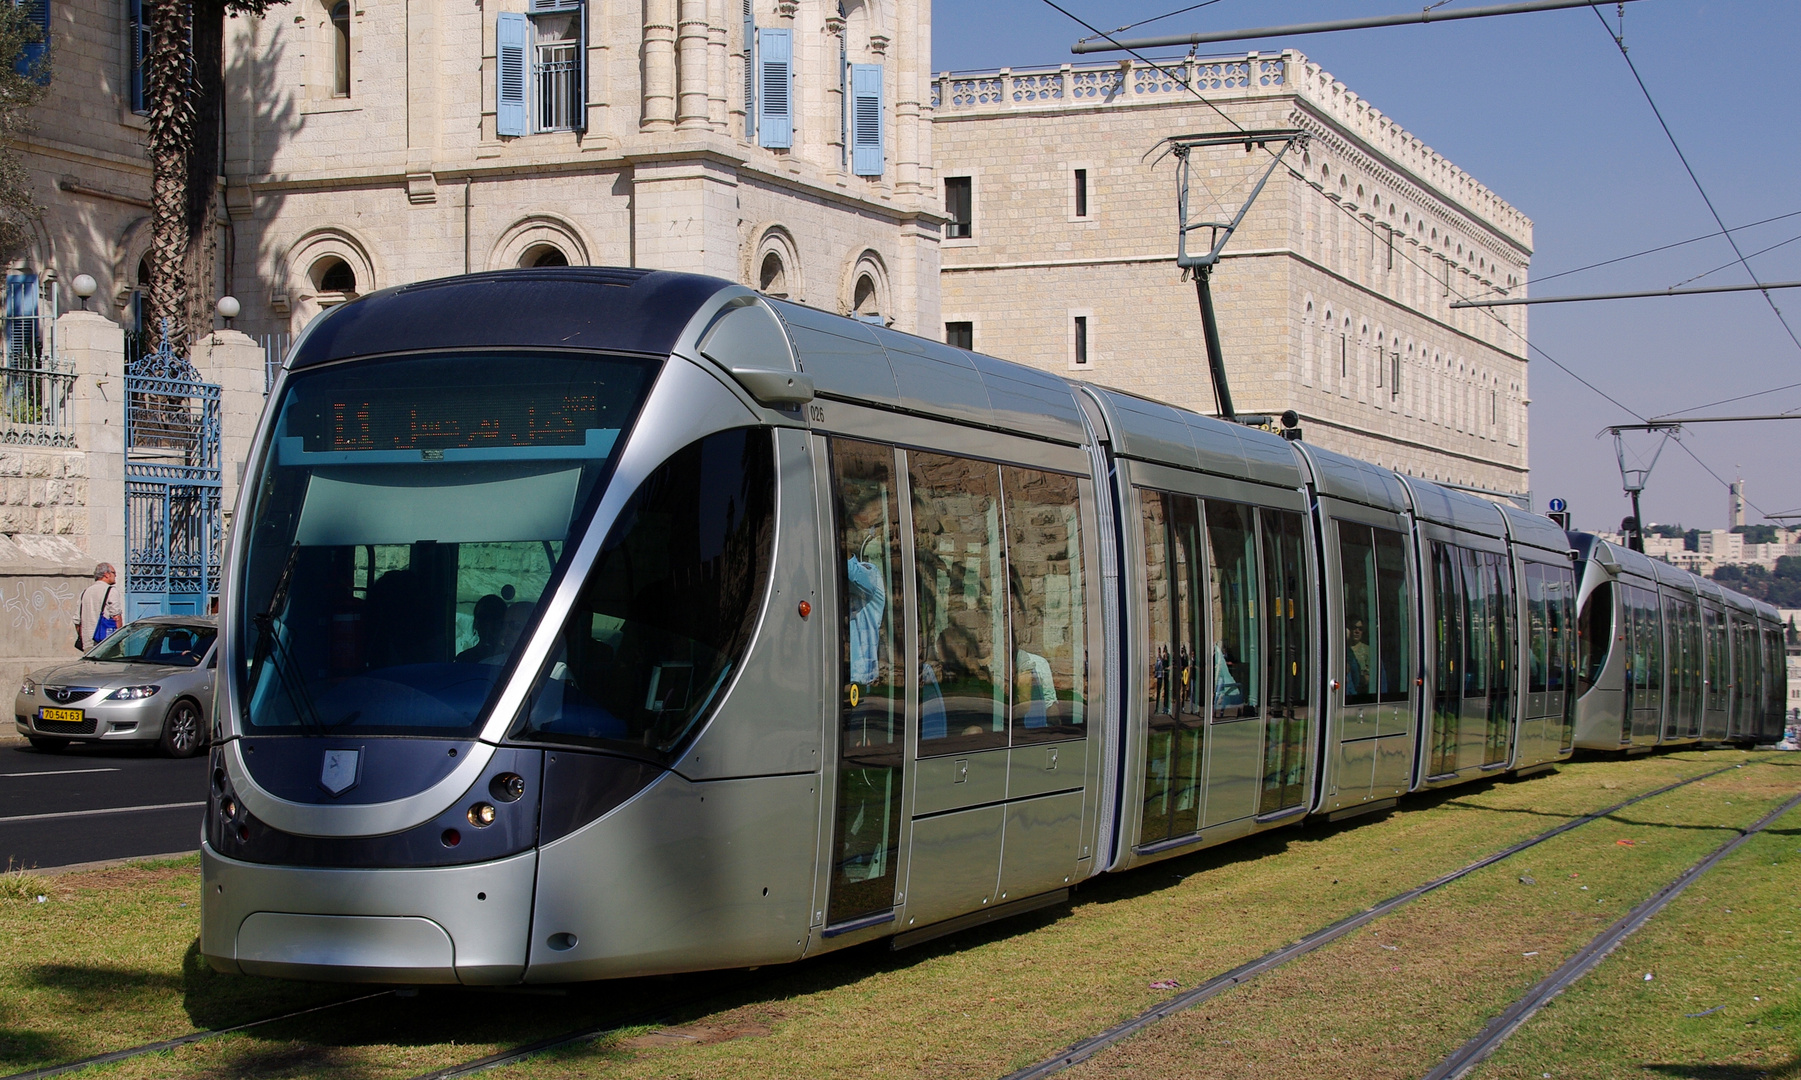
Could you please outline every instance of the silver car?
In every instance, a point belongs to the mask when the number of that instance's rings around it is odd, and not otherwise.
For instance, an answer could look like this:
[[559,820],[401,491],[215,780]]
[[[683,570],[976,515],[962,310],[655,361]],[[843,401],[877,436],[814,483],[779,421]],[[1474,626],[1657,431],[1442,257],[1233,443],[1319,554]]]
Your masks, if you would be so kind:
[[201,751],[208,743],[216,669],[216,624],[208,617],[157,616],[128,623],[75,661],[35,670],[26,677],[14,702],[17,730],[37,749],[55,751],[78,739],[105,742],[155,742],[173,757],[188,757]]

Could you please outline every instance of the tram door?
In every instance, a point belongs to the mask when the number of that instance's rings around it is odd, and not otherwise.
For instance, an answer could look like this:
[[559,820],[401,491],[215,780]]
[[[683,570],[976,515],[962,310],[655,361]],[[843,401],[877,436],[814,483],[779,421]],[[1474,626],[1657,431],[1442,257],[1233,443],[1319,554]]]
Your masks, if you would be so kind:
[[1337,600],[1330,669],[1337,707],[1337,746],[1327,804],[1338,806],[1400,794],[1408,788],[1413,755],[1410,735],[1414,684],[1412,593],[1403,532],[1341,518],[1332,519],[1337,551],[1327,558],[1329,569],[1336,570]]
[[1704,600],[1702,604],[1704,625],[1703,641],[1705,664],[1703,738],[1720,739],[1726,737],[1728,720],[1728,696],[1731,678],[1727,665],[1729,653],[1722,611],[1717,601]]
[[885,916],[895,907],[906,724],[906,680],[900,491],[892,447],[836,438],[829,443],[840,621],[839,739],[831,870],[827,904],[827,928]]

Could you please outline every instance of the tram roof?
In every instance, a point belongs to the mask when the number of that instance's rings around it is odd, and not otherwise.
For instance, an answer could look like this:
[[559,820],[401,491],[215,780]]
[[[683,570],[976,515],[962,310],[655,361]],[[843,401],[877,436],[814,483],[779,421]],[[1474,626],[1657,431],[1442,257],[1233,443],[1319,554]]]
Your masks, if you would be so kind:
[[574,348],[667,355],[694,314],[728,282],[700,275],[628,268],[561,267],[517,269],[430,280],[381,290],[330,311],[308,328],[288,364],[292,369],[358,356],[447,348]]
[[763,298],[784,320],[802,371],[813,379],[816,391],[822,395],[1075,445],[1087,443],[1087,431],[1070,383],[1046,372],[791,302]]
[[1271,433],[1222,421],[1126,392],[1084,383],[1082,389],[1100,408],[1116,453],[1124,457],[1289,488],[1299,488],[1305,479],[1289,443]]
[[1507,523],[1510,535],[1517,542],[1560,553],[1568,552],[1572,546],[1566,533],[1547,517],[1522,510],[1515,506],[1503,504],[1497,504]]

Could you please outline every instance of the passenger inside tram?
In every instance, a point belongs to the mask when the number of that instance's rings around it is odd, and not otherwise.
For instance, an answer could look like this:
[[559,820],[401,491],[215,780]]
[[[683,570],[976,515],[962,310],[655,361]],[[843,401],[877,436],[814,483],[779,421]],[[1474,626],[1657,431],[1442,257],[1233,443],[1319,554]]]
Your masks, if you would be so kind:
[[1352,621],[1347,633],[1347,668],[1346,691],[1348,695],[1357,695],[1372,692],[1369,685],[1370,655],[1369,646],[1365,638],[1365,628],[1362,619]]

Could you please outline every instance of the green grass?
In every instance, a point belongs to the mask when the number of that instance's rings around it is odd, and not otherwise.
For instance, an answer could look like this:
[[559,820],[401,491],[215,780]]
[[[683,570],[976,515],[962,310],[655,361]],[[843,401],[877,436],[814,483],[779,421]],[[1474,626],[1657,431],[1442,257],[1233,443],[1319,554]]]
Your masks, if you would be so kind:
[[[1170,977],[1188,987],[1388,896],[1575,816],[1719,765],[1778,756],[1713,750],[1577,764],[1526,781],[1475,784],[1408,802],[1394,815],[1340,826],[1287,829],[1085,885],[1070,908],[1025,916],[896,954],[879,944],[755,974],[725,972],[572,987],[551,994],[424,988],[413,998],[388,997],[108,1067],[118,1077],[308,1076],[378,1080],[411,1076],[556,1032],[637,1021],[631,1029],[501,1071],[508,1077],[666,1076],[793,1077],[856,1074],[887,1077],[999,1076],[1169,997],[1148,983]],[[54,879],[57,894],[47,904],[0,898],[0,1065],[16,1070],[265,1016],[367,990],[215,975],[197,957],[197,869],[190,859],[148,868],[117,869]],[[1672,840],[1619,849],[1607,830],[1633,830],[1711,849],[1722,836],[1710,814],[1752,820],[1766,798],[1751,792],[1793,774],[1761,767],[1742,769],[1639,805],[1623,815],[1656,823],[1597,822],[1475,877],[1500,879],[1485,892],[1453,886],[1348,939],[1382,961],[1391,924],[1455,891],[1466,907],[1433,908],[1440,922],[1408,923],[1406,933],[1440,942],[1439,978],[1454,987],[1485,953],[1486,928],[1525,894],[1536,904],[1553,892],[1547,870],[1535,869],[1540,889],[1504,888],[1555,844],[1569,842],[1595,869],[1642,864],[1647,883],[1688,850]],[[1599,929],[1584,903],[1577,921],[1546,908],[1550,949]],[[1544,962],[1495,967],[1521,990],[1557,960],[1541,948]],[[1365,1039],[1418,1021],[1418,1009],[1356,1028]],[[1609,879],[1605,917],[1616,918],[1630,889]],[[643,1039],[668,1024],[689,1024],[698,1037]],[[1347,994],[1391,994],[1384,979],[1346,984]],[[1278,1023],[1268,1033],[1272,1052],[1293,1026]],[[1189,1073],[1198,1050],[1164,1063]],[[1316,1007],[1303,983],[1301,1016]],[[1314,1062],[1314,1075],[1349,1074]],[[1304,968],[1304,960],[1251,986]]]
[[[1731,772],[1624,810],[1461,880],[1325,948],[1149,1030],[1070,1072],[1072,1080],[1092,1076],[1154,1077],[1180,1073],[1202,1059],[1220,1074],[1275,1078],[1356,1077],[1417,1077],[1424,1074],[1607,926],[1795,792],[1789,771],[1760,767]],[[1787,877],[1790,891],[1801,885],[1801,877]]]
[[1791,1080],[1801,1076],[1801,811],[1791,811],[1715,867],[1584,978],[1532,1018],[1472,1076],[1486,1080],[1513,1078],[1695,1077],[1704,1080]]

